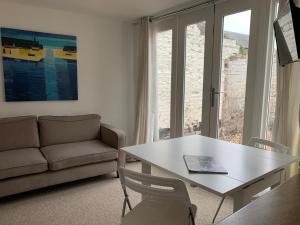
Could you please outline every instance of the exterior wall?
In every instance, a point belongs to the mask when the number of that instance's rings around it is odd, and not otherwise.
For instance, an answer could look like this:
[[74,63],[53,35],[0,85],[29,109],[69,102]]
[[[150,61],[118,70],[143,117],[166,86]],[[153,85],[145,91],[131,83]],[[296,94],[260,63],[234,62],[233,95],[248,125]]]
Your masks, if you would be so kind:
[[277,54],[275,50],[273,57],[272,76],[271,78],[269,102],[268,122],[267,127],[267,133],[266,135],[267,139],[272,140],[272,133],[274,124],[275,116],[276,105],[277,91]]
[[205,46],[205,23],[189,25],[187,28],[186,51],[186,62],[185,85],[185,105],[184,112],[185,116],[184,123],[185,132],[199,131],[201,126],[202,114],[202,107],[203,85],[204,62]]
[[172,31],[165,31],[157,34],[157,67],[158,75],[157,73],[158,80],[157,78],[158,96],[158,103],[160,114],[160,127],[166,129],[170,129],[170,115],[171,93],[171,67],[172,59],[171,61],[172,55]]
[[220,116],[219,115],[220,123],[220,138],[237,142],[241,142],[244,120],[245,93],[246,89],[247,62],[247,57],[241,55],[234,57],[225,59],[225,65],[224,70],[222,75],[224,77],[222,85],[224,88],[224,94],[221,95],[221,99]]
[[[203,78],[204,66],[204,57],[205,35],[204,31],[205,24],[188,25],[186,36],[186,62],[185,85],[185,133],[192,133],[201,130],[202,108]],[[227,125],[232,123],[232,115],[239,121],[238,130],[243,124],[243,109],[245,96],[244,89],[246,81],[245,76],[247,69],[247,58],[240,54],[240,47],[235,40],[225,38],[223,44],[223,61],[221,81],[222,91],[226,92],[220,103],[221,112],[220,117],[224,126],[228,126],[228,129],[222,132],[229,132],[237,128]],[[158,75],[158,87],[160,122],[160,129],[170,128],[170,93],[171,81],[170,77],[171,65],[171,37],[162,33],[158,35],[157,58],[158,65],[157,69]]]

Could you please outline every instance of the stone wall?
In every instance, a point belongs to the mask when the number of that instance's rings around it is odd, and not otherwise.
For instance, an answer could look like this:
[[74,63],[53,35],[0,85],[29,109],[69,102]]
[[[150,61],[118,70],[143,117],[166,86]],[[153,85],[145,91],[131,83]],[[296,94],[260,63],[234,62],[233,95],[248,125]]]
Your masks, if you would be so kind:
[[185,95],[184,116],[185,114],[184,123],[184,127],[186,132],[199,131],[201,123],[202,115],[202,106],[203,84],[204,63],[205,45],[205,22],[202,23],[190,25],[187,27],[186,34],[186,49],[185,56],[186,54],[185,67]]
[[[246,83],[247,65],[247,50],[241,51],[241,47],[237,44],[236,40],[224,38],[223,43],[221,85],[221,92],[225,93],[220,95],[220,137],[230,141],[233,136],[235,142],[240,142],[243,126]],[[203,78],[204,67],[205,23],[201,23],[188,26],[186,32],[186,54],[185,66],[186,70],[185,75],[185,100],[184,111],[185,115],[184,122],[185,133],[197,133],[201,130],[202,108]],[[170,111],[171,89],[171,58],[172,50],[171,46],[172,34],[171,30],[157,34],[157,64],[159,108],[159,118],[160,128],[165,131],[170,127]],[[274,98],[274,93],[272,93],[273,98]]]
[[159,125],[161,129],[166,129],[170,128],[170,116],[171,94],[171,69],[172,47],[172,30],[168,31],[165,31],[157,34],[156,41],[157,39],[157,50],[156,54],[157,60],[157,78],[158,76],[157,83],[158,98],[159,116]]
[[[242,136],[242,134],[244,119],[245,93],[246,89],[247,57],[240,55],[235,57],[225,59],[224,69],[222,74],[224,78],[222,84],[224,94],[221,94],[220,99],[221,104],[219,117],[220,119],[220,136],[222,139],[229,140],[233,137],[236,139],[236,135]],[[240,140],[236,142],[240,142]]]
[[274,52],[273,58],[272,75],[270,85],[270,90],[268,115],[267,133],[266,135],[267,139],[272,140],[272,135],[275,117],[276,102],[277,94],[277,54],[278,53]]

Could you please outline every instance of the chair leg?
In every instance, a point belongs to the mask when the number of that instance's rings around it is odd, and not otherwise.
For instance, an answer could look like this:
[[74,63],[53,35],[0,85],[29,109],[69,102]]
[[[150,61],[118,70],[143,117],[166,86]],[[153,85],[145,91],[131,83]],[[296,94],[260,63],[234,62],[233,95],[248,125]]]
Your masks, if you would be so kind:
[[189,209],[190,211],[190,216],[192,224],[193,225],[195,225],[195,216],[191,208]]
[[222,204],[223,204],[226,197],[222,197],[222,199],[215,214],[212,222],[214,224],[218,214],[221,208]]
[[191,221],[192,225],[195,225],[195,220],[193,216],[191,214],[190,218],[191,216]]
[[131,211],[132,209],[132,207],[128,197],[127,196],[126,201],[128,206]]
[[122,213],[122,217],[124,217],[126,208],[126,203],[128,206],[130,211],[131,209],[132,211],[132,207],[130,202],[128,198],[129,197],[125,197],[123,203]]
[[132,209],[132,207],[128,197],[128,195],[125,187],[123,190],[123,192],[125,197],[123,202],[122,217],[124,217],[126,208],[126,203],[131,211]]
[[116,173],[116,175],[117,173],[116,178],[119,178],[119,171],[117,169]]
[[123,204],[122,213],[122,217],[124,217],[126,208],[126,199],[124,199]]

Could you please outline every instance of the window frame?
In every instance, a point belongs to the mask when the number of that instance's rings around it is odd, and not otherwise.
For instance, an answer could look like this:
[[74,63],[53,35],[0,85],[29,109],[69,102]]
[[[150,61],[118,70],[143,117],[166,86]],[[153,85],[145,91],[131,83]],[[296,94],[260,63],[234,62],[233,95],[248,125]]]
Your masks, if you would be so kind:
[[266,67],[264,84],[264,88],[262,104],[261,120],[259,134],[258,136],[262,138],[267,138],[267,134],[268,124],[269,113],[270,95],[272,78],[272,74],[273,56],[274,52],[275,36],[273,27],[273,23],[275,20],[277,15],[276,8],[278,3],[279,5],[279,0],[271,0],[270,4],[269,15],[269,22],[268,20],[269,25],[268,34],[267,39],[268,37],[266,56]]

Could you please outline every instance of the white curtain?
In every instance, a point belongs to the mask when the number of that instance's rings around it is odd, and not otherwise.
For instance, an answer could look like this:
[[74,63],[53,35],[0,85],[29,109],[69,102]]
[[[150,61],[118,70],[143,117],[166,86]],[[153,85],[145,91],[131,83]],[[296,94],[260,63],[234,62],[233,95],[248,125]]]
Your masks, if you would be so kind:
[[138,26],[138,50],[136,62],[138,66],[138,88],[137,111],[136,144],[143,144],[153,140],[153,126],[154,122],[152,117],[151,106],[151,88],[153,82],[150,75],[151,71],[150,64],[151,66],[151,35],[152,37],[150,26],[149,17],[145,17],[140,20]]
[[[300,156],[300,134],[299,123],[300,89],[300,63],[295,63],[282,67],[278,65],[277,84],[277,98],[275,119],[274,126],[273,137],[273,141],[279,143],[283,144],[289,147],[289,154],[296,156]],[[299,163],[295,163],[288,169],[289,176],[292,176],[298,173]],[[287,0],[280,0],[279,11],[283,10],[286,4],[287,4]],[[300,2],[297,0],[296,3]]]
[[[300,156],[300,140],[299,117],[300,93],[300,63],[295,63],[287,66],[278,68],[277,85],[277,100],[275,121],[274,126],[273,141],[288,146],[290,150],[289,154],[296,156]],[[298,163],[294,163],[290,168],[288,172],[290,177],[298,173]]]

